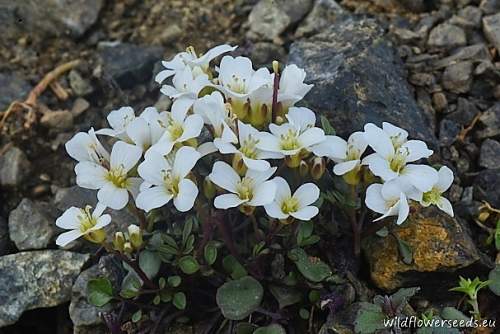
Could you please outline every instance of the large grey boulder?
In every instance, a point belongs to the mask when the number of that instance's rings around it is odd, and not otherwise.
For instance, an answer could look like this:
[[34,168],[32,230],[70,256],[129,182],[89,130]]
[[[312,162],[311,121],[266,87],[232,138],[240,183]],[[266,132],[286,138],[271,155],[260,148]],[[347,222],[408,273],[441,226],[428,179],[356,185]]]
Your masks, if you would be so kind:
[[372,122],[380,125],[384,120],[407,129],[412,136],[423,139],[432,144],[435,140],[429,117],[417,105],[407,83],[402,63],[394,49],[384,37],[384,30],[373,19],[359,19],[352,17],[339,22],[320,33],[293,43],[290,48],[289,62],[304,68],[307,74],[306,81],[316,86],[305,96],[306,104],[315,111],[327,115],[339,134],[343,136],[362,129],[365,123]]
[[91,255],[81,254],[60,250],[45,250],[41,251],[24,252],[0,257],[0,328],[15,323],[24,311],[39,308],[53,307],[69,301],[71,297],[71,292],[74,281]]

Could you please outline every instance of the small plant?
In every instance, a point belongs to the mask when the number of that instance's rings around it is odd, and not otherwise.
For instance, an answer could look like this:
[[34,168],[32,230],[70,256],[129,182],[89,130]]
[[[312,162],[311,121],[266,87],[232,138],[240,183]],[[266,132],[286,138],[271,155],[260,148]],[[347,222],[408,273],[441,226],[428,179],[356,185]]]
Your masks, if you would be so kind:
[[481,281],[477,276],[474,280],[466,279],[460,276],[459,285],[460,286],[450,289],[450,291],[461,292],[465,294],[467,298],[467,303],[472,306],[472,314],[477,320],[481,319],[481,316],[477,299],[478,293],[481,289],[488,286],[492,281]]

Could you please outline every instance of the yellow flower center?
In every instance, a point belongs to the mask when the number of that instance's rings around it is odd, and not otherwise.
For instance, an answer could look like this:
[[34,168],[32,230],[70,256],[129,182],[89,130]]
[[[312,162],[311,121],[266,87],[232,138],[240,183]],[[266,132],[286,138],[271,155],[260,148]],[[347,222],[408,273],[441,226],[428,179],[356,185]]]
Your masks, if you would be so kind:
[[259,140],[255,139],[253,139],[251,135],[249,137],[245,139],[241,145],[240,150],[240,151],[244,156],[249,158],[252,159],[257,159],[257,150],[256,145],[258,144]]
[[237,185],[236,188],[239,198],[243,200],[251,200],[253,197],[253,180],[249,178],[244,177]]
[[85,209],[80,209],[81,213],[81,214],[76,217],[79,221],[80,227],[80,232],[85,233],[90,229],[96,225],[97,221],[92,215],[91,211],[91,206],[86,206]]
[[180,124],[176,122],[173,120],[171,120],[171,121],[167,127],[167,130],[170,134],[172,140],[176,140],[181,137],[184,131],[182,124]]
[[390,161],[390,166],[391,170],[399,174],[406,164],[406,160],[409,154],[409,153],[408,149],[404,150],[397,150],[396,152]]
[[405,141],[402,137],[402,135],[400,132],[399,134],[391,136],[390,135],[390,139],[393,145],[395,150],[397,150],[403,145]]
[[351,160],[357,160],[360,158],[361,154],[361,152],[351,144],[347,146],[347,153],[346,160],[350,161]]
[[167,191],[167,192],[171,193],[174,197],[178,195],[179,191],[179,184],[180,180],[179,177],[174,176],[170,170],[168,171],[163,171],[163,177],[164,185]]
[[282,202],[281,207],[282,212],[286,214],[289,214],[298,211],[299,203],[297,199],[293,197],[290,197]]
[[119,188],[127,188],[128,183],[127,180],[128,180],[127,173],[122,165],[119,166],[111,169],[107,172],[105,178],[114,185]]
[[423,194],[423,201],[427,203],[433,204],[437,204],[438,203],[441,196],[441,192],[439,190],[434,187],[434,188],[427,192]]
[[231,82],[226,85],[230,90],[236,93],[242,94],[246,93],[247,90],[246,85],[246,79],[244,78],[242,79],[233,74]]
[[298,136],[297,132],[292,129],[290,129],[284,134],[280,135],[280,145],[281,149],[286,150],[293,150],[298,149],[301,147],[299,142],[298,140]]

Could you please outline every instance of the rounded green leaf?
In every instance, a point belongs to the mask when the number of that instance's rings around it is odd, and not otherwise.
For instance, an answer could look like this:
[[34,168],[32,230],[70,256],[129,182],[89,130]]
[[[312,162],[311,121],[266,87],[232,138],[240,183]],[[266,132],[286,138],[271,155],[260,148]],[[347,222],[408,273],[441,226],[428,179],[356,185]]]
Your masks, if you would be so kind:
[[252,333],[254,334],[286,334],[286,332],[285,330],[281,325],[277,324],[272,324],[270,325],[265,327],[261,327],[257,329]]
[[175,307],[180,310],[184,310],[186,306],[186,297],[184,293],[182,292],[178,292],[174,294],[173,300],[172,302]]
[[490,289],[495,295],[500,296],[500,265],[497,265],[495,269],[492,270],[489,274],[489,280],[492,282],[488,285]]
[[192,274],[196,273],[199,269],[199,265],[196,259],[192,256],[185,256],[180,259],[178,263],[181,270],[186,274]]
[[215,262],[217,258],[217,248],[214,242],[208,242],[204,249],[204,256],[205,260],[208,265],[213,265]]
[[168,278],[168,282],[169,286],[174,287],[174,288],[179,286],[180,285],[182,280],[180,276],[172,276]]
[[249,276],[245,276],[237,280],[231,281],[224,284],[217,290],[216,299],[217,303],[225,318],[232,320],[241,320],[247,317],[259,307],[263,297],[264,290],[261,284],[255,279]]
[[161,264],[161,260],[159,256],[158,256],[156,252],[146,251],[142,251],[139,256],[139,266],[149,279],[151,279],[156,276],[159,271]]
[[332,274],[330,267],[319,259],[308,256],[304,250],[300,248],[295,248],[289,252],[289,258],[296,263],[297,268],[303,276],[307,279],[312,282],[318,283],[331,276]]
[[111,282],[106,278],[96,278],[98,279],[93,279],[88,282],[87,287],[87,294],[89,303],[97,307],[101,307],[108,303],[113,297],[113,291]]

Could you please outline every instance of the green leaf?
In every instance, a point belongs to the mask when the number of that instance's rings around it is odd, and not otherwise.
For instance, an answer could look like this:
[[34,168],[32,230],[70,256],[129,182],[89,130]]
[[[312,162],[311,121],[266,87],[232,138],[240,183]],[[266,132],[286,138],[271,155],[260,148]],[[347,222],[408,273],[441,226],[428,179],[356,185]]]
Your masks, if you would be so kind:
[[446,320],[463,320],[467,321],[471,319],[465,315],[460,311],[453,307],[444,307],[441,313],[442,318]]
[[489,288],[495,295],[500,296],[500,265],[497,265],[489,274],[489,279],[491,282],[489,286]]
[[235,334],[253,334],[257,326],[247,322],[239,322],[235,327]]
[[192,256],[185,256],[181,258],[180,258],[178,263],[180,268],[184,273],[189,275],[192,274],[196,273],[199,269],[199,265],[196,259]]
[[318,283],[331,276],[332,276],[332,271],[329,266],[320,260],[320,259],[308,256],[304,250],[300,248],[295,248],[289,252],[289,258],[296,263],[297,268],[304,277],[312,282]]
[[311,290],[308,295],[308,298],[310,302],[314,304],[314,303],[318,302],[321,298],[321,295],[319,291],[317,290]]
[[421,289],[418,287],[413,287],[409,288],[402,288],[392,295],[390,297],[392,303],[396,308],[401,309],[406,305],[410,298],[414,296]]
[[87,294],[89,303],[97,307],[101,307],[108,303],[113,297],[113,291],[111,282],[106,278],[97,278],[89,281],[87,285]]
[[135,323],[136,323],[140,321],[142,317],[142,310],[139,309],[139,310],[134,313],[133,314],[131,318],[132,322]]
[[252,333],[254,334],[286,334],[286,332],[284,328],[279,324],[272,324],[270,325],[265,327],[261,327],[257,329]]
[[308,239],[312,234],[313,230],[313,224],[311,221],[307,221],[302,223],[299,227],[297,234],[297,243],[299,246],[303,246],[302,244],[304,240]]
[[399,252],[402,258],[402,261],[406,264],[411,264],[413,260],[413,251],[409,243],[401,239],[397,238],[396,238],[398,245]]
[[179,286],[181,284],[182,278],[179,276],[170,276],[167,281],[169,286],[174,287],[174,288]]
[[238,279],[243,277],[247,275],[248,274],[246,270],[238,261],[234,256],[230,255],[227,255],[223,260],[223,266],[227,273],[228,272],[233,279]]
[[149,279],[151,279],[155,277],[158,273],[161,265],[161,258],[156,254],[158,253],[145,250],[140,253],[139,258],[139,266]]
[[185,221],[182,233],[182,243],[184,246],[185,247],[188,240],[188,238],[191,234],[193,226],[193,217],[191,216]]
[[386,317],[382,310],[380,306],[371,303],[361,302],[361,307],[358,311],[355,322],[355,332],[359,334],[370,334],[374,333],[378,330],[385,329],[383,321]]
[[500,220],[498,220],[497,223],[496,228],[494,234],[495,245],[496,249],[500,251]]
[[279,308],[282,309],[286,307],[297,303],[301,301],[302,297],[302,293],[294,288],[275,285],[269,285],[269,289],[272,295],[275,297],[279,304]]
[[325,133],[325,135],[335,135],[336,133],[335,129],[334,128],[326,116],[322,115],[320,118],[321,124],[321,126]]
[[303,308],[302,307],[299,311],[299,315],[302,319],[306,320],[309,319],[310,313],[307,309]]
[[214,264],[217,258],[218,251],[217,250],[216,244],[213,242],[209,242],[205,245],[204,250],[204,257],[207,264],[211,266],[212,265]]
[[186,306],[186,297],[184,293],[182,292],[178,292],[174,294],[172,302],[175,307],[180,310],[184,310]]
[[135,272],[131,271],[129,271],[123,280],[121,285],[121,289],[120,294],[123,298],[127,298],[128,299],[136,297],[141,286],[141,281],[140,279]]
[[232,320],[241,320],[247,317],[257,309],[262,301],[264,290],[262,286],[257,280],[250,276],[246,276],[237,280],[229,281],[224,284],[217,290],[216,299],[217,304],[225,318]]

